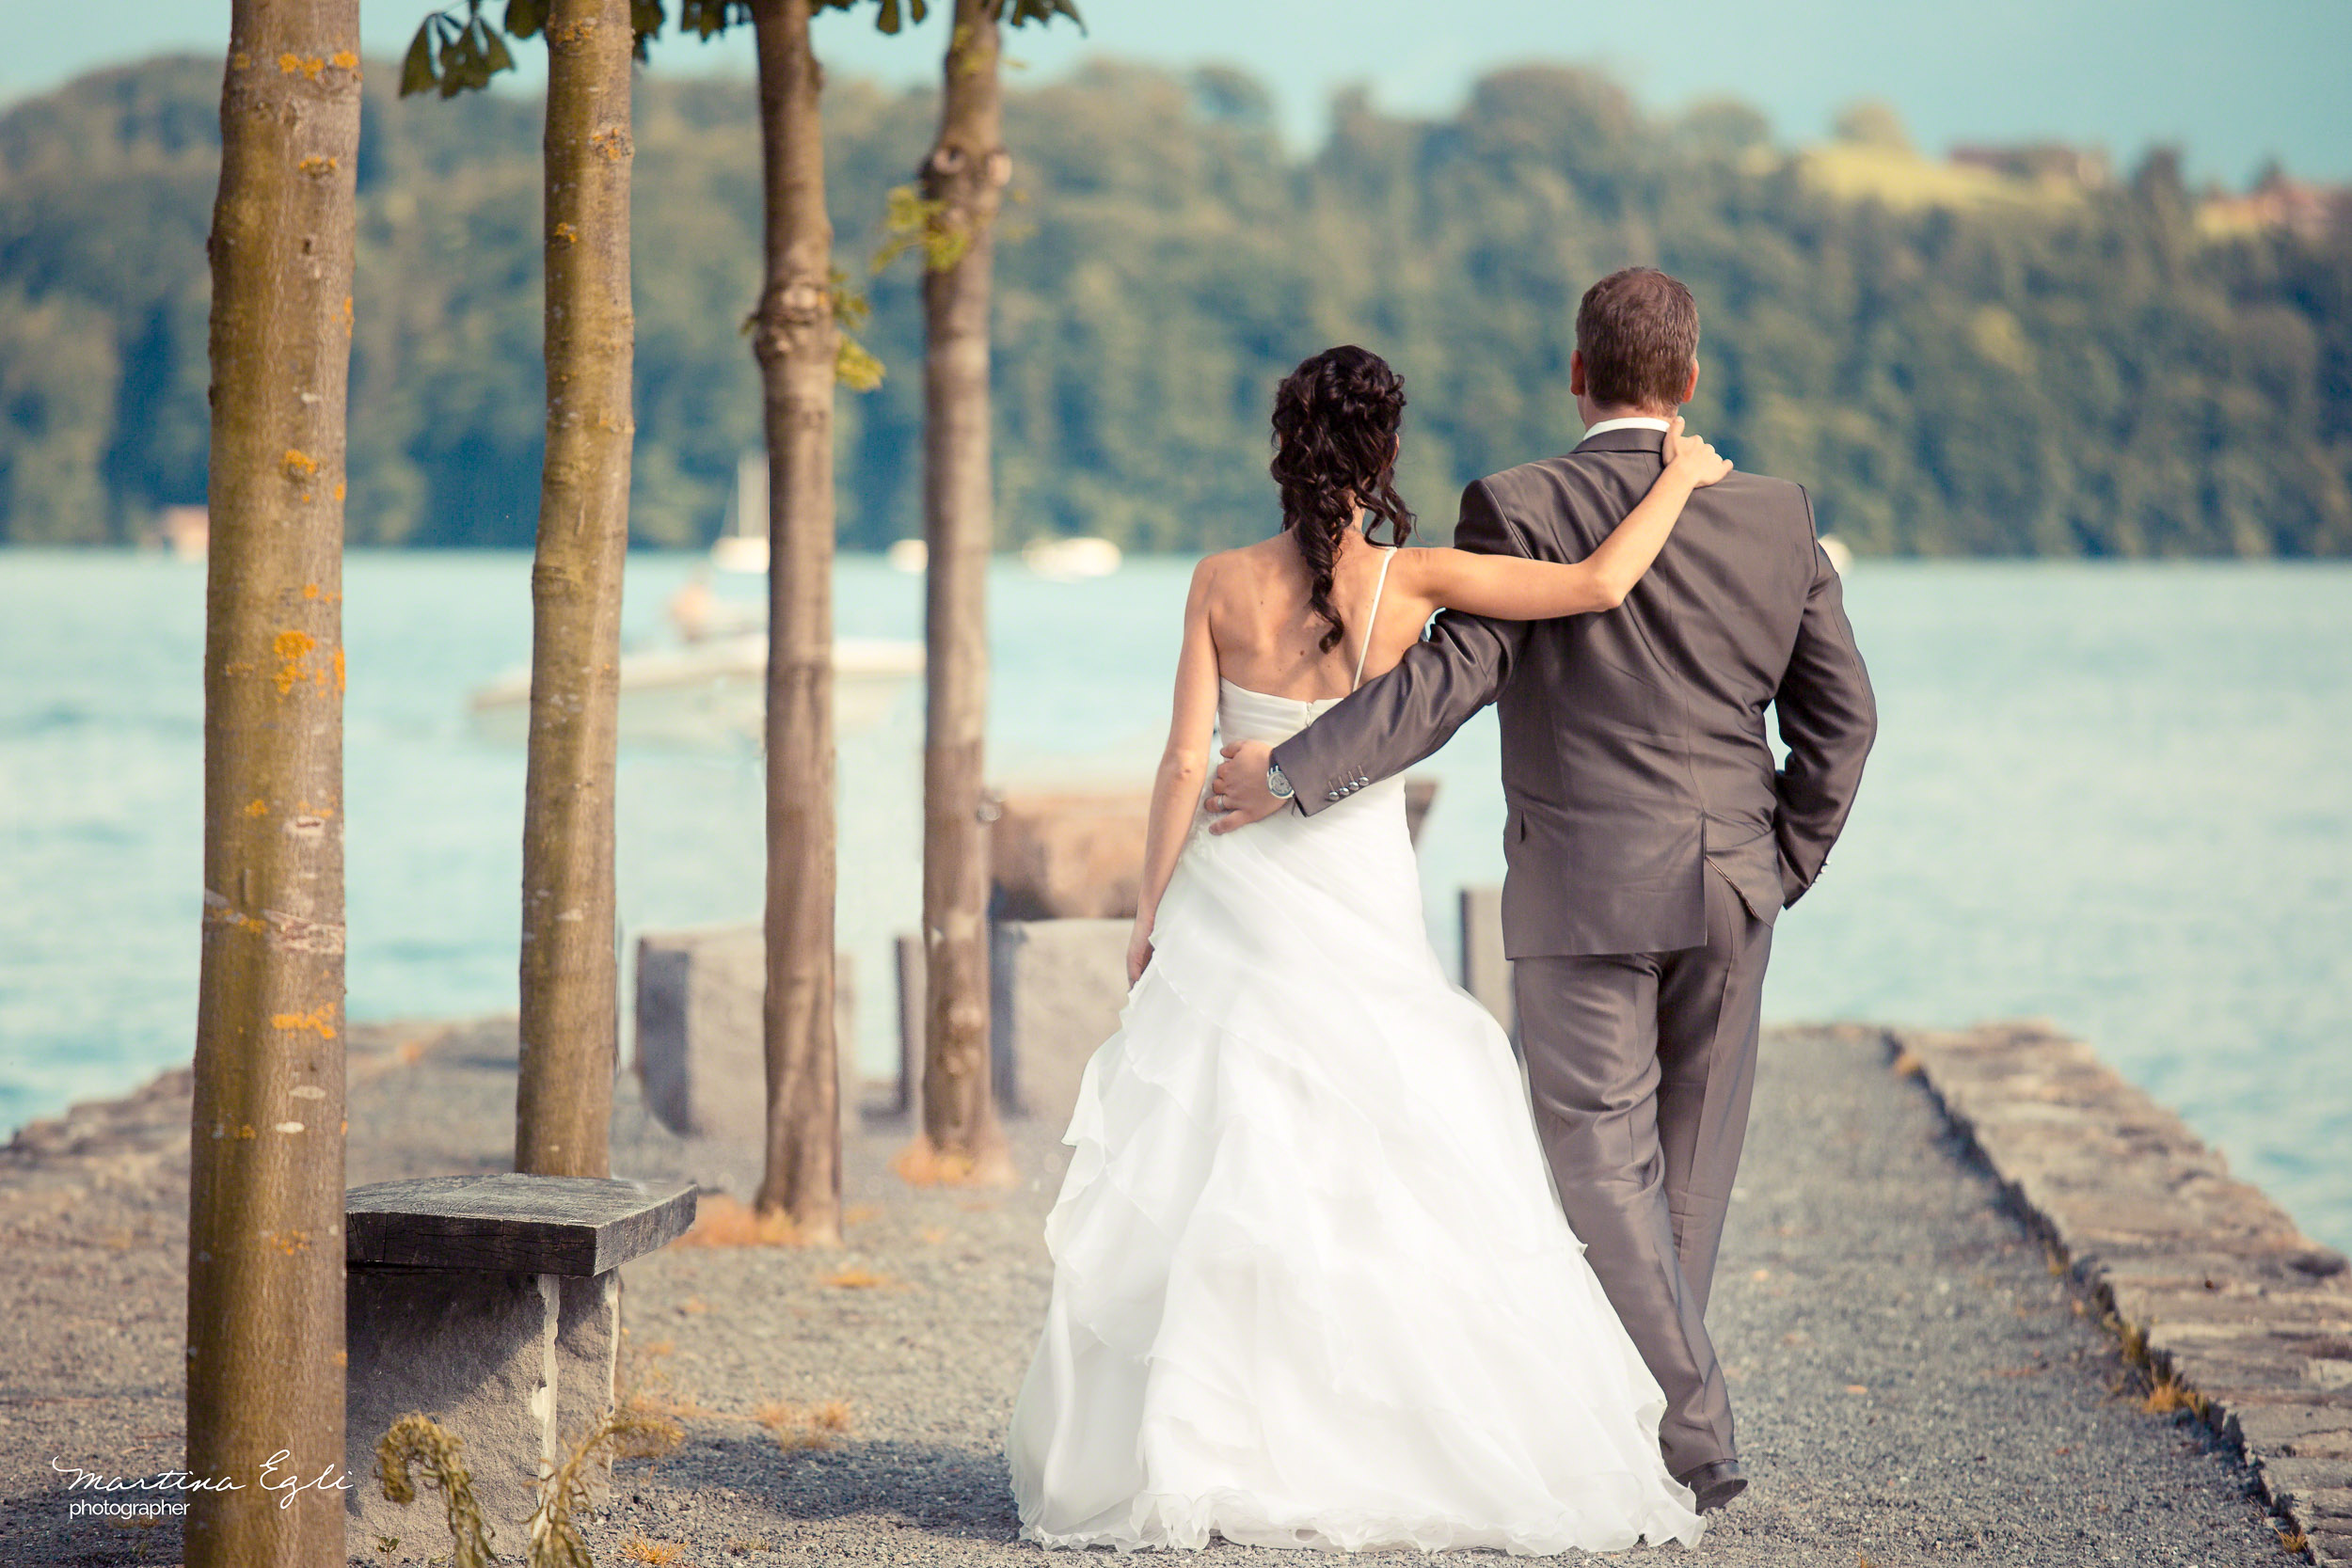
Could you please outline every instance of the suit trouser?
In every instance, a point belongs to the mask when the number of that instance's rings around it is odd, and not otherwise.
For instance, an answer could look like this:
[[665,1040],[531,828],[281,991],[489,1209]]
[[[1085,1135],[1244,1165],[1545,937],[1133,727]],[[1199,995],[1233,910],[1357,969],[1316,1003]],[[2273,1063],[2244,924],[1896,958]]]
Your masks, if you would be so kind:
[[1736,1454],[1728,1391],[1703,1319],[1749,1112],[1772,926],[1753,916],[1725,879],[1710,866],[1707,878],[1707,944],[1698,948],[1645,954],[1520,958],[1514,965],[1515,995],[1537,1124],[1567,1218],[1609,1299],[1667,1398],[1659,1439],[1669,1471],[1676,1475]]

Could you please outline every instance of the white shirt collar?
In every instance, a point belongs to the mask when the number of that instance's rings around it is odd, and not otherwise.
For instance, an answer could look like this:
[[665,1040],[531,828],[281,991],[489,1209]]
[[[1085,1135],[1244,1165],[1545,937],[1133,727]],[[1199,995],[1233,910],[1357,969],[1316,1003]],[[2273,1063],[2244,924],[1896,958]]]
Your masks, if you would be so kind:
[[1672,428],[1669,420],[1653,417],[1625,417],[1602,420],[1589,426],[1582,432],[1585,438],[1606,432],[1629,428],[1649,429],[1664,433]]

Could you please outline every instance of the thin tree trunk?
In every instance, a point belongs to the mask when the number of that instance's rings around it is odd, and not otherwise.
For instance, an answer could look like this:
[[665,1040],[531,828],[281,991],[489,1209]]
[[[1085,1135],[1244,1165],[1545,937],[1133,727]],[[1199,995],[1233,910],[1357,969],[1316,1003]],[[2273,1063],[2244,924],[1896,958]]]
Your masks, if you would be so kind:
[[186,1360],[186,1470],[211,1485],[188,1495],[184,1557],[196,1568],[343,1563],[343,1396],[344,942],[341,562],[359,91],[358,0],[235,0],[222,100],[222,168],[212,235],[211,424],[205,681],[204,902],[192,1117]]
[[549,65],[544,139],[546,447],[532,580],[534,628],[524,824],[519,1070],[515,1167],[536,1175],[609,1175],[609,1127],[617,1023],[613,822],[620,620],[633,433],[629,213],[631,24],[628,0],[555,0],[546,26]]
[[993,223],[1009,163],[1003,146],[998,28],[991,0],[956,0],[939,136],[921,172],[925,198],[943,204],[934,222],[960,242],[961,253],[946,267],[926,267],[925,291],[927,328],[925,517],[928,546],[924,911],[928,958],[928,1021],[923,1101],[925,1137],[942,1173],[987,1182],[1010,1180],[1011,1169],[991,1089],[987,906],[990,878],[983,808],[987,661],[986,574],[992,537],[990,327]]
[[765,182],[765,280],[756,313],[755,350],[761,370],[769,461],[770,619],[766,725],[767,981],[764,1010],[768,1107],[766,1163],[756,1208],[789,1215],[803,1241],[828,1244],[839,1242],[841,1196],[839,1089],[834,1017],[835,856],[832,578],[834,541],[833,425],[838,330],[833,309],[832,230],[825,204],[819,70],[812,49],[806,0],[753,0]]

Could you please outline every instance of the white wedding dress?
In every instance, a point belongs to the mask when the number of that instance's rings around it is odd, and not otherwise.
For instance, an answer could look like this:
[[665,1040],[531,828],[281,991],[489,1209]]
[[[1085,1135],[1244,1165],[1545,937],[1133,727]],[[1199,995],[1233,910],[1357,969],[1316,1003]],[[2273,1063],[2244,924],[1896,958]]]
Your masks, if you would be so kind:
[[[1531,1555],[1701,1538],[1691,1492],[1667,1475],[1655,1438],[1663,1402],[1557,1205],[1509,1042],[1483,1008],[1447,979],[1427,940],[1400,779],[1389,779],[1307,817],[1289,811],[1226,836],[1197,821],[1156,914],[1153,956],[1111,1036],[1086,1066],[1066,1140],[1075,1150],[1044,1231],[1056,1266],[1046,1323],[1009,1423],[1008,1453],[1023,1538],[1053,1546],[1200,1547],[1211,1540],[1326,1549],[1489,1547]],[[1277,699],[1224,681],[1217,718],[1222,740],[1285,738],[1340,700]]]

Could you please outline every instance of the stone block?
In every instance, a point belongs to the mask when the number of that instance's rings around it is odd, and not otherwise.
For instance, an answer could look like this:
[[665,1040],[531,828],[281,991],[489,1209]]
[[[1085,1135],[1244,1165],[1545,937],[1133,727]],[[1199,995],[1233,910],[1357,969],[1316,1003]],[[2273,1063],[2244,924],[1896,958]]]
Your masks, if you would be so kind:
[[[899,1050],[894,1108],[919,1119],[927,1023],[927,958],[919,937],[903,933],[895,940],[898,985]],[[1006,1039],[1002,1032],[991,1027],[992,1091],[1001,1110],[1012,1101],[1014,1085]]]
[[1505,955],[1502,912],[1502,890],[1495,886],[1464,887],[1459,894],[1459,908],[1462,988],[1482,1004],[1511,1037],[1515,1051],[1519,1048],[1511,962]]
[[1000,1067],[999,1103],[1004,1111],[1066,1124],[1085,1066],[1096,1049],[1116,1031],[1129,992],[1124,967],[1131,919],[1071,919],[998,922],[992,929],[992,1039]]
[[[764,1017],[766,958],[763,927],[756,922],[641,935],[636,977],[636,1065],[650,1110],[672,1131],[754,1148],[764,1147],[766,1109]],[[853,1113],[858,1102],[853,975],[850,955],[836,956],[834,1018],[844,1116]]]
[[1003,797],[989,836],[993,891],[991,913],[996,920],[1025,922],[1064,918],[1133,918],[1137,908],[1150,800],[1149,793],[1128,791],[1092,794],[1015,792]]
[[1439,781],[1431,778],[1407,776],[1405,781],[1406,807],[1409,838],[1416,843],[1438,792]]

